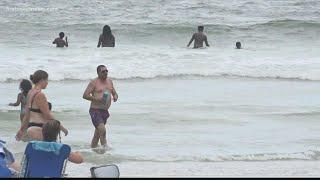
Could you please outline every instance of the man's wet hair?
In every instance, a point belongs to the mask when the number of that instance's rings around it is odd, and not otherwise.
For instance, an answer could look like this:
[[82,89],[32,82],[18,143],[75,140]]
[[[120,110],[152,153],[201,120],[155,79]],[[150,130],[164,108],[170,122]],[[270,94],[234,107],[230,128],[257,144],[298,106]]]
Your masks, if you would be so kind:
[[62,32],[61,33],[60,31],[59,36],[61,39],[64,37],[64,33]]
[[198,31],[203,31],[204,30],[204,26],[198,26]]

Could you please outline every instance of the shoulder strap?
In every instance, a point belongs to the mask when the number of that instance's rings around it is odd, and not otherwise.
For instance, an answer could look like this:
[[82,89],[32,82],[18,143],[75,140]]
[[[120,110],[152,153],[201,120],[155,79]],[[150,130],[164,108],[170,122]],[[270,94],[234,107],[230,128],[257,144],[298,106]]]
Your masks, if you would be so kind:
[[35,93],[32,99],[31,103],[31,107],[30,107],[32,110],[32,105],[36,95],[41,91],[39,91]]

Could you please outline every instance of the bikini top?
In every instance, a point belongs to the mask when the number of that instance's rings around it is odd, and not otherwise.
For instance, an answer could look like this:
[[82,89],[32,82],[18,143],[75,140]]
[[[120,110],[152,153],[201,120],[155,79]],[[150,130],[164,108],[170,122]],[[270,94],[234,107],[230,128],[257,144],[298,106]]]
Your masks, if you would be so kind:
[[[40,109],[36,109],[32,108],[32,106],[35,96],[40,92],[36,92],[38,93],[34,93],[36,94],[34,95],[32,100],[31,103],[31,107],[29,109],[30,111],[38,113],[42,113]],[[49,101],[48,103],[49,108],[50,112],[52,108],[52,105]]]

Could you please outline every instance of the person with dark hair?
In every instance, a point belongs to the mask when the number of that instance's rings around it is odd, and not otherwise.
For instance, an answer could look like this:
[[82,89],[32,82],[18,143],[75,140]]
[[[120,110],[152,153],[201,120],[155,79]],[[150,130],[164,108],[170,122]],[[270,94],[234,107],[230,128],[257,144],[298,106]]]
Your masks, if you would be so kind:
[[[48,73],[42,70],[38,70],[32,75],[30,75],[30,80],[33,82],[34,86],[29,92],[27,96],[26,113],[24,117],[20,128],[16,136],[16,140],[20,140],[23,134],[23,133],[27,128],[27,133],[30,140],[42,140],[42,134],[41,132],[43,124],[53,119],[51,112],[52,105],[47,100],[46,96],[41,90],[46,88],[48,84]],[[61,128],[67,136],[68,132],[62,125]]]
[[[27,97],[28,92],[32,89],[32,85],[30,81],[26,79],[23,79],[20,83],[19,88],[21,91],[17,96],[17,101],[14,103],[9,103],[9,106],[19,106],[19,104],[21,104],[20,115],[20,119],[21,125],[23,120],[23,119],[26,113],[26,109]],[[27,141],[28,139],[27,133],[25,130],[22,139],[23,141]]]
[[209,44],[207,40],[207,36],[203,33],[204,29],[204,26],[198,26],[198,32],[193,34],[193,35],[187,46],[188,48],[193,41],[194,41],[194,47],[192,48],[202,48],[203,46],[203,42],[205,42],[206,46],[209,47]]
[[91,81],[87,87],[83,95],[84,99],[91,101],[90,109],[89,111],[91,118],[93,126],[94,124],[95,130],[94,135],[91,142],[91,148],[95,148],[98,146],[99,138],[102,147],[107,148],[106,131],[105,125],[110,115],[108,110],[111,105],[111,94],[115,103],[118,99],[118,95],[113,85],[112,80],[108,78],[108,68],[104,65],[99,65],[97,68],[98,77]]
[[19,89],[22,91],[17,95],[17,99],[15,103],[9,103],[9,106],[19,106],[21,103],[20,118],[21,123],[26,112],[25,107],[27,100],[27,95],[30,89],[32,89],[32,85],[30,81],[26,79],[24,79],[20,82]]
[[106,24],[103,28],[103,33],[100,35],[97,47],[99,48],[100,46],[105,47],[115,47],[115,38],[111,31],[111,28],[107,25]]
[[64,37],[65,36],[63,32],[60,32],[59,35],[59,37],[55,39],[52,43],[57,45],[55,46],[58,47],[68,47],[68,44],[67,35],[64,41],[63,39]]
[[[61,123],[57,120],[51,120],[44,124],[42,128],[42,134],[43,140],[41,141],[50,142],[57,142],[58,135],[60,137]],[[84,161],[83,157],[80,152],[71,152],[68,158],[68,160],[74,163],[79,164],[83,162]],[[61,139],[60,138],[60,143],[61,143]]]
[[236,49],[241,49],[241,43],[240,42],[236,42]]

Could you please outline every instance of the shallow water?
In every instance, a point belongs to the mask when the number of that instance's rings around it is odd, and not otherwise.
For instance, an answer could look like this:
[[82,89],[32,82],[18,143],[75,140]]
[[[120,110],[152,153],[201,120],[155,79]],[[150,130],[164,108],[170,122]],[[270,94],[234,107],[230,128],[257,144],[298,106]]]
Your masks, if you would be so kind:
[[[8,146],[20,160],[26,144],[14,141],[14,135],[20,124],[18,107],[7,107],[8,102],[14,102],[19,91],[18,86],[20,79],[27,79],[35,70],[44,69],[49,73],[49,85],[45,92],[49,101],[53,103],[53,115],[69,129],[70,135],[62,138],[63,142],[71,145],[72,149],[83,153],[86,162],[80,166],[69,163],[67,170],[71,176],[89,176],[89,167],[109,163],[119,164],[122,176],[215,176],[309,176],[318,175],[320,126],[318,122],[320,105],[318,93],[320,76],[319,65],[320,26],[319,1],[314,0],[306,1],[298,0],[256,1],[248,0],[223,2],[217,1],[173,1],[163,0],[150,3],[135,0],[125,1],[70,1],[11,1],[5,0],[0,2],[0,137],[8,142]],[[90,148],[90,142],[94,131],[88,112],[89,102],[81,98],[89,80],[96,77],[96,67],[100,64],[106,64],[119,96],[119,101],[112,104],[107,126],[108,142],[112,148],[102,155],[94,153]],[[185,47],[198,25],[204,25],[211,47],[204,49],[189,49]],[[116,48],[96,49],[98,38],[105,24],[109,24],[116,39]],[[63,30],[68,37],[70,47],[62,49],[54,48],[51,43]],[[240,41],[245,49],[239,50],[233,49],[236,41]],[[274,163],[280,166],[279,170],[273,167]]]
[[[87,82],[51,82],[46,91],[48,98],[53,104],[53,114],[58,119],[69,129],[69,136],[61,138],[63,142],[71,145],[73,150],[78,150],[85,156],[86,164],[81,166],[87,167],[109,163],[124,164],[131,163],[178,163],[183,167],[190,162],[199,163],[253,161],[264,162],[284,160],[288,160],[288,166],[293,161],[303,160],[308,161],[319,161],[319,121],[319,97],[315,90],[319,88],[317,83],[310,81],[240,79],[242,78],[190,78],[186,79],[176,78],[178,79],[146,80],[133,82],[120,80],[114,81],[115,86],[119,94],[119,101],[112,104],[110,111],[112,116],[108,119],[107,129],[108,139],[111,149],[102,155],[97,154],[90,150],[90,143],[93,133],[93,129],[88,112],[89,103],[80,97],[83,92]],[[14,143],[14,133],[19,126],[18,113],[15,108],[2,105],[1,120],[4,129],[0,135],[9,142],[9,146],[14,147],[16,155],[20,156],[24,149],[24,143]],[[1,93],[10,92],[4,100],[9,102],[17,91],[14,83],[5,83],[1,85]],[[197,175],[201,175],[201,169],[197,169]],[[147,170],[149,165],[145,165]]]

